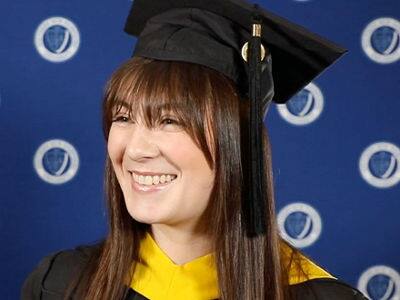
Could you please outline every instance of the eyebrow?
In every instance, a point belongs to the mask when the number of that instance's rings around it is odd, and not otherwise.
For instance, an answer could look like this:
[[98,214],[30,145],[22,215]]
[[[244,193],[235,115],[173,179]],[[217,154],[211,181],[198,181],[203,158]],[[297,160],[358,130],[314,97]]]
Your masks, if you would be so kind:
[[127,102],[119,100],[120,101],[116,101],[114,105],[114,107],[124,106],[122,107],[129,109],[129,104]]
[[[127,102],[122,100],[119,100],[115,102],[114,107],[115,109],[115,107],[119,107],[121,106],[129,110],[130,108],[129,102],[128,104]],[[167,106],[170,104],[161,104],[163,105],[158,105],[157,108],[162,110],[162,111],[166,110],[164,111],[169,111],[172,109],[167,109]]]

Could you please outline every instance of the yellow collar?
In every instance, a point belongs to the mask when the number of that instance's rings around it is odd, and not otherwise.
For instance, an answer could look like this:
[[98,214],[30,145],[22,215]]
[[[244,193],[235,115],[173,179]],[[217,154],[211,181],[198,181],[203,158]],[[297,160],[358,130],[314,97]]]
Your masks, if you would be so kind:
[[[200,299],[218,299],[219,295],[215,258],[213,253],[202,256],[182,265],[177,265],[162,251],[149,233],[146,233],[145,238],[141,241],[139,254],[140,260],[137,264],[130,287],[147,298],[153,300],[172,300],[191,299],[195,300]],[[320,278],[336,278],[305,257],[302,257],[301,265],[303,269],[308,275],[309,279]],[[303,282],[308,279],[294,267],[292,267],[289,273],[289,284],[291,285]],[[281,248],[283,259],[286,259],[290,253],[291,249],[283,243]]]
[[137,263],[133,278],[130,287],[149,299],[154,300],[168,300],[172,299],[176,300],[187,299],[215,299],[219,297],[217,275],[213,253],[202,256],[182,265],[176,265],[158,246],[149,233],[146,233],[145,238],[141,241],[139,255],[141,261]]
[[[309,280],[317,278],[329,278],[338,279],[306,257],[300,254],[300,261],[301,269],[293,262],[289,271],[289,285],[293,285]],[[280,250],[281,258],[286,266],[287,264],[288,266],[292,252],[291,248],[282,241],[280,245]],[[307,277],[303,274],[306,273]]]

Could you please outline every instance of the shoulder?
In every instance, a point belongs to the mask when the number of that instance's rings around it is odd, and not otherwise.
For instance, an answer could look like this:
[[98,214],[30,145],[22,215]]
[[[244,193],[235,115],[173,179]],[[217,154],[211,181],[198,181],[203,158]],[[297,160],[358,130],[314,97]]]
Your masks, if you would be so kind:
[[282,241],[281,246],[281,252],[285,265],[288,266],[289,290],[293,300],[334,300],[338,299],[345,300],[368,300],[362,293],[345,282],[337,278],[325,269],[316,263],[310,258],[300,251]]
[[350,285],[340,280],[333,278],[316,278],[310,280],[299,283],[298,284],[290,285],[289,289],[292,296],[294,300],[334,300],[338,299],[345,300],[368,300],[361,292],[354,288]]
[[94,245],[85,245],[79,246],[74,249],[63,250],[52,253],[44,257],[24,281],[21,292],[21,299],[25,300],[42,299],[43,295],[52,296],[48,299],[61,299],[60,297],[67,288],[72,279],[79,275],[92,255],[100,249],[100,244]]

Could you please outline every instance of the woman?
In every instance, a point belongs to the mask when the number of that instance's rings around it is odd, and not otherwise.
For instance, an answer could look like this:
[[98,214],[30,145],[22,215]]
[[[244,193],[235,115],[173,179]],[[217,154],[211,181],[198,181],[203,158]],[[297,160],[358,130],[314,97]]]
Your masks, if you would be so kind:
[[[237,54],[243,38],[250,38],[248,31],[236,26],[242,21],[230,21],[219,12],[229,10],[231,14],[243,18],[238,12],[250,15],[254,12],[244,1],[215,1],[207,4],[207,12],[199,1],[194,1],[189,8],[177,1],[175,7],[167,7],[160,1],[147,2],[136,0],[128,20],[126,30],[134,34],[141,34],[133,57],[117,69],[107,84],[103,106],[103,126],[108,152],[106,164],[105,183],[109,212],[109,232],[104,241],[99,244],[56,253],[46,257],[26,280],[22,292],[22,299],[299,299],[365,299],[360,292],[340,281],[282,240],[278,234],[275,217],[270,146],[266,130],[261,125],[261,133],[253,128],[261,122],[254,122],[254,99],[261,105],[263,116],[274,94],[284,101],[309,79],[282,76],[282,84],[273,78],[271,65],[275,45],[269,44],[270,53],[264,58],[255,38],[250,42],[248,56],[251,67],[236,64],[238,55],[228,55],[223,51],[230,49]],[[314,77],[329,65],[331,61],[311,71],[304,70],[302,77]],[[275,50],[277,70],[286,54]],[[250,163],[248,155],[259,160],[262,169]],[[261,153],[252,153],[252,148],[261,148]],[[230,36],[236,38],[223,40],[229,30]],[[261,186],[262,195],[252,189]],[[219,53],[225,53],[224,57],[215,56]],[[290,78],[291,84],[284,84]]]

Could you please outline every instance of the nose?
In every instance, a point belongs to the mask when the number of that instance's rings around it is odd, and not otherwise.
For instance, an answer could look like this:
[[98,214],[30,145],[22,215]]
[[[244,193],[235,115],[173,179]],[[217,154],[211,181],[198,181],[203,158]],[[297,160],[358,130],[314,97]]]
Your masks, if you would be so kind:
[[160,152],[159,148],[154,138],[152,131],[146,127],[141,125],[141,126],[137,125],[132,131],[129,137],[129,140],[127,144],[126,152],[129,159],[137,161],[144,161],[158,156]]

